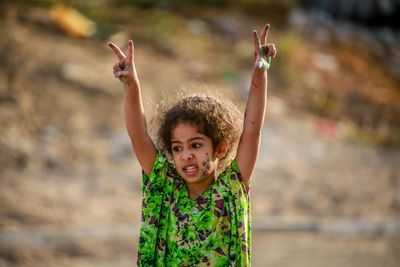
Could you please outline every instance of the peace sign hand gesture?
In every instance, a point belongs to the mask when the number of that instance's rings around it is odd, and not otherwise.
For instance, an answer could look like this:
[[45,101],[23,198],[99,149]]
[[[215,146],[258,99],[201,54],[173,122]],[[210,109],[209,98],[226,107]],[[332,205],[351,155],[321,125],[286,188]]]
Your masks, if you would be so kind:
[[267,41],[268,29],[269,31],[270,25],[266,24],[262,30],[261,33],[261,43],[256,30],[253,30],[254,47],[255,55],[255,68],[258,69],[268,70],[270,66],[271,61],[271,57],[273,58],[276,56],[277,50],[274,43],[266,43]]
[[118,46],[111,42],[108,43],[109,47],[114,51],[119,61],[113,66],[113,73],[115,77],[125,84],[128,85],[133,82],[138,84],[138,80],[134,63],[133,62],[133,53],[134,49],[132,40],[129,40],[128,45],[127,51],[127,55],[124,54]]

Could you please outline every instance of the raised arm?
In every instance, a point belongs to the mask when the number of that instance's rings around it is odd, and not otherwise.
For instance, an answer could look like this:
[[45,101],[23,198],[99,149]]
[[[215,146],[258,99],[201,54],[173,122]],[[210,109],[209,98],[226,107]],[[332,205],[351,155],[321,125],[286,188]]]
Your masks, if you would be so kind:
[[145,173],[149,175],[151,173],[157,152],[155,147],[147,131],[147,125],[142,102],[140,84],[137,75],[134,63],[133,56],[134,49],[132,39],[128,43],[127,55],[124,54],[118,46],[110,42],[108,45],[115,53],[118,59],[118,61],[113,67],[114,76],[120,80],[124,85],[125,95],[124,99],[125,119],[127,130],[131,140],[135,153],[140,164]]
[[266,44],[269,27],[268,23],[261,32],[261,43],[256,30],[253,31],[254,47],[256,58],[253,70],[252,79],[245,112],[243,130],[238,147],[236,159],[239,167],[241,171],[242,177],[245,183],[249,184],[250,178],[254,169],[259,150],[261,137],[261,131],[265,115],[267,94],[267,71],[269,67],[270,57],[275,57],[276,53],[275,45],[271,43]]

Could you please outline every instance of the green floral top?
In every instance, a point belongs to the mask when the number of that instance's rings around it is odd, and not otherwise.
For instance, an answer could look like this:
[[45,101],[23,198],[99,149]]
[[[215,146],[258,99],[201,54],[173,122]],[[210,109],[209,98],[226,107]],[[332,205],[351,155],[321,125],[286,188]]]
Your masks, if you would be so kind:
[[143,266],[250,266],[250,244],[251,240],[250,221],[250,207],[248,189],[242,181],[239,169],[235,160],[218,177],[209,187],[206,191],[195,200],[189,199],[186,185],[179,177],[174,168],[166,159],[165,155],[159,153],[150,176],[143,174],[143,187],[142,220],[139,241],[138,265]]

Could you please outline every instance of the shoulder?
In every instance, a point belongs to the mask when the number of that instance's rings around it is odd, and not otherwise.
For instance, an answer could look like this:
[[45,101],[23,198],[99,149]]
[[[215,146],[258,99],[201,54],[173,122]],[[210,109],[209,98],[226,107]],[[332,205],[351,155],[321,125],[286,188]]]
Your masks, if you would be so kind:
[[230,185],[231,186],[233,190],[237,190],[242,191],[247,194],[248,194],[249,190],[249,186],[245,183],[242,177],[240,169],[236,160],[234,158],[225,169],[225,170],[220,173],[218,177],[219,177],[219,179],[225,183]]
[[153,164],[153,166],[150,175],[147,175],[144,173],[145,176],[153,176],[159,174],[162,172],[170,170],[174,170],[174,168],[173,164],[168,161],[168,159],[167,155],[161,152],[158,152],[156,156],[156,158]]
[[175,177],[175,169],[171,163],[168,160],[167,156],[163,152],[158,152],[155,160],[151,172],[148,176],[145,172],[142,172],[142,192],[151,187],[162,187],[166,181],[170,180]]

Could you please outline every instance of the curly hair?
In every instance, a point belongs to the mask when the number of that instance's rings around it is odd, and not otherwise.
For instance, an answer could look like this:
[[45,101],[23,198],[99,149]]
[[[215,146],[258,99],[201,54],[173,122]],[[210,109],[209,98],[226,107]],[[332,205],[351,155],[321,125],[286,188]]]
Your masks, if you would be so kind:
[[228,144],[228,149],[226,154],[221,160],[220,166],[224,164],[226,160],[230,158],[233,150],[237,145],[242,129],[242,117],[240,111],[233,104],[228,101],[222,101],[212,96],[196,95],[190,95],[182,98],[170,108],[160,114],[159,122],[160,127],[158,131],[157,142],[158,148],[171,154],[171,131],[181,123],[188,123],[196,127],[199,133],[203,134],[210,138],[214,149],[221,143]]

